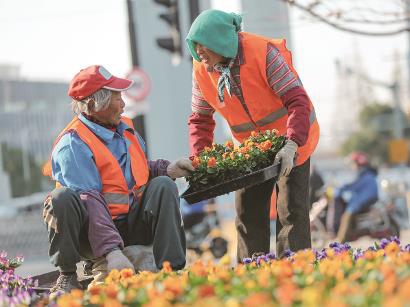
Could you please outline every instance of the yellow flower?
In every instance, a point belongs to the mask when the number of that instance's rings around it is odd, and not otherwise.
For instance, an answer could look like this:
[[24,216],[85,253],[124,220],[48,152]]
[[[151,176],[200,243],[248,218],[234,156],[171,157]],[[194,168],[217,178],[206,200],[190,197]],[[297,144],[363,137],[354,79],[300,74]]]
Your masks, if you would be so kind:
[[235,269],[234,271],[236,276],[240,277],[244,275],[246,272],[245,266],[243,264],[239,264]]
[[391,242],[386,246],[385,246],[384,250],[385,250],[387,255],[391,256],[392,255],[397,255],[400,250],[400,246],[395,242],[393,242],[395,241]]
[[226,254],[219,260],[219,264],[228,266],[229,265],[231,264],[231,259],[229,255],[227,254]]
[[70,294],[71,294],[71,295],[73,298],[82,299],[84,294],[84,292],[82,290],[78,289],[73,289]]
[[377,292],[378,288],[378,283],[374,280],[370,280],[372,281],[368,281],[364,286],[366,287],[365,291],[367,295],[371,296],[375,294]]
[[97,305],[99,305],[101,303],[101,299],[100,295],[91,295],[89,299],[90,304]]
[[393,297],[388,297],[383,304],[384,307],[401,307],[406,306],[406,302],[401,300],[399,297],[391,296]]
[[69,294],[68,294],[61,296],[57,301],[57,305],[60,307],[80,307],[82,306],[81,301],[77,300],[79,299],[74,298]]
[[238,300],[239,299],[233,298],[232,297],[228,299],[225,303],[225,307],[239,307],[241,306]]
[[305,306],[311,306],[313,307],[321,305],[319,304],[321,295],[317,290],[317,289],[310,287],[309,287],[302,290],[301,295],[302,305]]
[[256,282],[253,280],[248,280],[244,283],[246,284],[244,284],[246,289],[250,290],[256,287]]

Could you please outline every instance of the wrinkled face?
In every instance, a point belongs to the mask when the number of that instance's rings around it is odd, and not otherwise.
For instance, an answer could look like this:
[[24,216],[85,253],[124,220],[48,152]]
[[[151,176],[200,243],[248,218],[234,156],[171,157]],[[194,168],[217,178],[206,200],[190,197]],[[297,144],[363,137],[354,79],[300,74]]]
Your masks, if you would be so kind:
[[199,57],[200,57],[201,61],[205,65],[207,69],[212,68],[215,64],[220,63],[222,63],[225,59],[224,57],[216,53],[204,46],[198,43],[196,43],[195,50]]
[[112,94],[111,99],[109,105],[107,109],[96,112],[92,114],[96,119],[103,123],[108,125],[115,126],[119,125],[119,124],[121,120],[121,114],[123,113],[125,105],[121,95],[121,92],[112,91]]

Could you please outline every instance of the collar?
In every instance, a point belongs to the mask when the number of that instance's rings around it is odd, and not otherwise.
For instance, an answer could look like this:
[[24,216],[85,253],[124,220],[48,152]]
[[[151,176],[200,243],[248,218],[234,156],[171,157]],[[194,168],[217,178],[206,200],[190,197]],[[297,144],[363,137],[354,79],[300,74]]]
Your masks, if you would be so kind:
[[109,142],[110,141],[114,138],[115,132],[116,132],[122,136],[124,131],[127,130],[134,134],[134,130],[127,125],[122,121],[120,123],[116,128],[111,129],[104,127],[99,124],[94,122],[87,118],[82,114],[81,113],[78,117],[89,129],[101,139],[105,142]]
[[242,41],[243,41],[243,37],[241,33],[238,33],[238,49],[237,56],[235,58],[235,63],[238,65],[243,65],[245,62],[243,50],[243,46]]

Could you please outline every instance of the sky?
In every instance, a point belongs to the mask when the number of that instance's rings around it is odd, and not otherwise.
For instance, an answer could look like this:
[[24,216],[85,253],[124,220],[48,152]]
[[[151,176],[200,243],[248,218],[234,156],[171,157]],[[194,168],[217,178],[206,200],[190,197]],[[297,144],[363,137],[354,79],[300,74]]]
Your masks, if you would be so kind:
[[[75,0],[67,1],[43,0],[32,1],[28,0],[0,0],[0,33],[2,40],[0,52],[0,64],[13,64],[21,66],[21,74],[24,78],[39,80],[69,81],[81,68],[97,63],[103,63],[114,74],[123,76],[129,71],[131,64],[129,48],[128,25],[125,0]],[[372,78],[391,83],[394,62],[394,52],[398,53],[399,63],[404,78],[406,74],[407,38],[404,34],[386,38],[372,38],[348,34],[334,29],[319,22],[307,21],[298,9],[290,9],[292,44],[295,66],[309,95],[314,103],[322,130],[322,141],[324,145],[332,143],[331,128],[337,120],[338,112],[346,112],[346,108],[339,109],[338,105],[342,104],[340,92],[342,86],[336,76],[335,60],[338,59],[347,64],[360,62],[361,69]],[[216,8],[240,12],[239,1],[213,0],[213,4]],[[375,87],[368,93],[381,101],[391,100],[389,92],[382,88]],[[405,89],[403,95],[403,103],[407,109],[408,101]]]

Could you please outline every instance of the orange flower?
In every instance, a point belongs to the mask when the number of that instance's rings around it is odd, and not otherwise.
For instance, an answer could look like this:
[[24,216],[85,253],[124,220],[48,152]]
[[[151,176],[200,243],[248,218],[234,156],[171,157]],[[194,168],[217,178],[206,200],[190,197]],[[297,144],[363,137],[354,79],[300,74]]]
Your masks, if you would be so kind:
[[175,298],[183,294],[184,291],[181,284],[178,280],[177,278],[166,278],[162,283],[163,285],[165,290],[170,292],[171,293],[172,293],[173,298]]
[[57,304],[58,306],[67,307],[80,307],[82,306],[81,302],[75,299],[69,295],[64,295],[59,298],[58,297]]
[[258,148],[263,151],[265,152],[265,151],[269,150],[272,146],[272,142],[269,140],[267,140],[263,142],[258,145]]
[[196,261],[192,266],[190,270],[192,274],[202,277],[204,277],[208,275],[208,272],[205,266],[201,261]]
[[216,161],[215,157],[210,157],[212,158],[209,158],[207,165],[212,168],[216,166]]
[[236,159],[235,158],[235,153],[233,152],[231,152],[230,155],[229,155],[232,160]]
[[234,147],[234,145],[232,141],[226,141],[225,144],[226,147],[230,149],[233,149]]
[[399,245],[395,242],[393,242],[395,241],[391,242],[384,248],[387,255],[396,255],[400,250],[400,249]]
[[91,295],[99,295],[102,291],[102,287],[99,285],[95,285],[93,286],[88,290]]
[[124,279],[126,279],[132,276],[133,276],[134,273],[133,272],[131,268],[129,268],[121,270],[120,275],[121,273],[121,278]]
[[249,149],[250,148],[246,146],[244,147],[240,147],[239,150],[240,153],[244,154],[248,153]]
[[108,298],[116,299],[117,298],[118,290],[116,285],[115,284],[112,284],[108,285],[105,289],[105,294],[106,294]]
[[276,294],[277,298],[283,305],[288,306],[292,305],[295,294],[296,288],[294,284],[291,283],[293,282],[287,281],[280,285],[277,290]]
[[197,156],[195,156],[192,161],[192,164],[195,169],[198,167],[201,161],[199,157]]
[[265,305],[268,303],[272,302],[272,298],[268,293],[260,292],[258,293],[254,293],[247,297],[243,302],[243,306],[258,307],[261,305]]
[[203,285],[199,287],[198,292],[199,297],[204,297],[213,296],[215,295],[215,291],[214,286],[210,285]]
[[255,137],[259,134],[255,131],[252,131],[251,134],[252,137]]
[[165,272],[170,273],[172,272],[172,268],[169,261],[165,261],[163,262],[163,266],[162,270]]
[[122,307],[123,305],[118,300],[114,299],[112,299],[108,298],[108,300],[107,298],[102,306],[105,307]]
[[78,289],[74,289],[71,291],[71,295],[73,298],[82,299],[84,294],[82,290]]

